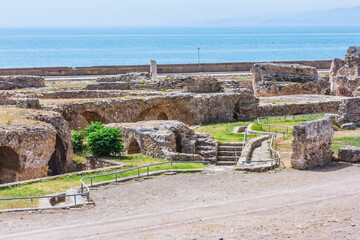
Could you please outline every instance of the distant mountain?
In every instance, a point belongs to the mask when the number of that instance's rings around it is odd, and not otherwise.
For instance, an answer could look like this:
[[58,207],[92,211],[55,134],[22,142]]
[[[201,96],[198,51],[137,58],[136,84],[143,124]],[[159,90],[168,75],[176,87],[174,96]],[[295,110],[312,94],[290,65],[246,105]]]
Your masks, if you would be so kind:
[[350,8],[340,8],[323,11],[311,11],[299,13],[291,15],[286,15],[274,17],[272,16],[261,16],[241,18],[228,19],[224,19],[205,23],[205,25],[212,26],[360,26],[360,6]]

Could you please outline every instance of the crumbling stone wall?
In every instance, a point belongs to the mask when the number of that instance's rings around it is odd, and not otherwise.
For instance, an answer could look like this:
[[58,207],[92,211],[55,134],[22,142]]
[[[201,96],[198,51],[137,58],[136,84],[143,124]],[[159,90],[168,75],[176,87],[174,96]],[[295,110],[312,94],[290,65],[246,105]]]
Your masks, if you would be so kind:
[[267,63],[260,63],[254,65],[251,70],[253,77],[253,87],[255,95],[264,97],[271,96],[287,95],[306,94],[324,94],[329,87],[329,83],[326,81],[321,79],[316,69],[317,68],[299,65]]
[[9,182],[25,180],[47,176],[48,170],[48,163],[55,149],[56,139],[56,130],[52,125],[36,121],[29,121],[23,122],[14,122],[3,125],[0,126],[0,183],[7,183]]
[[355,95],[356,90],[360,81],[360,47],[355,47],[353,46],[348,49],[344,60],[338,59],[334,59],[331,66],[330,73],[331,92],[335,93],[338,96],[347,96],[351,97]]
[[71,139],[71,134],[68,123],[62,118],[61,114],[55,112],[9,108],[0,108],[0,182],[7,182],[31,179],[51,175],[55,175],[73,171],[75,167],[72,160],[73,154]]
[[334,135],[334,131],[333,122],[336,118],[332,116],[329,116],[324,119],[302,123],[293,127],[292,154],[291,163],[293,168],[302,170],[309,169],[319,166],[323,166],[330,163],[332,160],[334,152],[331,149],[331,145],[333,141]]
[[339,111],[339,122],[342,123],[360,123],[360,97],[356,98],[343,99],[340,104]]
[[[70,124],[70,129],[81,129],[87,126],[89,122],[101,119],[104,123],[133,122],[153,120],[177,120],[185,123],[189,125],[199,124],[212,121],[217,122],[227,122],[237,120],[248,119],[248,112],[258,106],[258,101],[249,90],[243,89],[240,94],[230,93],[196,94],[184,93],[171,93],[164,96],[158,96],[127,99],[110,99],[95,101],[89,101],[85,100],[81,102],[60,103],[51,105],[44,105],[45,109],[53,110],[61,113]],[[96,116],[96,119],[89,118],[89,116]]]
[[44,78],[37,76],[0,76],[0,90],[9,90],[19,88],[36,88],[45,87],[45,85]]

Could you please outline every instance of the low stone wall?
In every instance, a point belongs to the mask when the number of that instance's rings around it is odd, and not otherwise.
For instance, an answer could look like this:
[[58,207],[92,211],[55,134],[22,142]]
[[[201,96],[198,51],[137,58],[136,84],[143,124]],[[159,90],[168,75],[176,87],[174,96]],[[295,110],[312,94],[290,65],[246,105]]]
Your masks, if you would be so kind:
[[207,75],[189,76],[167,76],[158,80],[152,80],[148,73],[130,73],[128,74],[122,74],[115,76],[100,78],[93,84],[86,86],[86,90],[154,90],[159,91],[167,89],[172,89],[181,90],[185,92],[210,93],[213,92],[218,92],[221,90],[219,82],[212,76]]
[[299,114],[323,113],[333,113],[338,112],[340,104],[340,100],[335,100],[333,101],[316,102],[302,103],[298,103],[280,104],[276,105],[272,104],[262,105],[257,108],[252,116],[252,118],[272,116],[296,115]]
[[265,136],[258,137],[251,140],[246,143],[242,151],[240,158],[239,157],[238,165],[242,165],[244,163],[242,162],[250,161],[252,156],[253,150],[257,147],[261,146],[262,142],[271,138],[271,136],[267,135],[263,135]]
[[334,135],[334,130],[333,123],[335,120],[335,116],[329,116],[324,119],[302,123],[293,127],[292,154],[291,163],[293,168],[301,170],[310,169],[319,166],[323,166],[329,164],[333,159],[333,155],[334,153],[331,149],[331,145],[333,141]]
[[36,88],[45,87],[45,83],[44,78],[37,76],[0,76],[0,90],[8,90],[24,88]]
[[[30,68],[20,68],[0,69],[0,75],[26,75],[49,76],[58,76],[81,75],[107,75],[124,74],[134,72],[149,72],[150,68],[150,65],[130,65],[128,66],[105,66],[83,67],[74,68],[64,67]],[[158,73],[184,73],[207,72],[221,72],[244,71],[250,71],[251,68],[256,62],[240,62],[238,63],[206,63],[198,65],[199,64],[176,64],[158,65]],[[331,60],[321,60],[317,61],[289,61],[283,62],[279,61],[275,61],[275,63],[282,63],[299,64],[316,67],[318,69],[330,69]]]

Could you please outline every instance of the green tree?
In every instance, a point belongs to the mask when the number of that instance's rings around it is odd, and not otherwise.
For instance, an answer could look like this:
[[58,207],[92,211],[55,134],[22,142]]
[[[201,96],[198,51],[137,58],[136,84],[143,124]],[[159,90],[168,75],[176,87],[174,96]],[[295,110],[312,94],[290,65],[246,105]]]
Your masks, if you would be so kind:
[[95,156],[104,156],[117,155],[123,152],[125,148],[122,143],[122,139],[123,135],[121,131],[122,130],[116,129],[118,128],[103,127],[87,135],[87,144],[89,152],[93,154]]
[[86,133],[83,131],[73,131],[72,134],[72,144],[74,153],[80,155],[84,153],[86,149],[85,142]]

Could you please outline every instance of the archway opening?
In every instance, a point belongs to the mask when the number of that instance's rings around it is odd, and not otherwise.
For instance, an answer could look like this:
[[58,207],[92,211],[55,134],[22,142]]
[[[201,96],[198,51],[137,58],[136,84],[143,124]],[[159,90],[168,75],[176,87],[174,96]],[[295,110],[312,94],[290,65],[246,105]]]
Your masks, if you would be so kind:
[[175,136],[176,148],[176,152],[181,153],[182,151],[182,138],[180,134],[176,132],[174,132]]
[[96,112],[88,111],[86,111],[82,114],[88,122],[90,124],[92,122],[100,122],[105,123],[105,119]]
[[166,113],[165,112],[161,112],[158,116],[158,120],[169,120],[169,119]]
[[127,153],[130,155],[135,154],[139,154],[141,153],[141,149],[139,144],[135,138],[133,138],[130,142],[129,146],[128,147]]
[[52,176],[62,174],[66,172],[65,166],[66,162],[66,153],[63,141],[62,140],[59,136],[60,135],[56,135],[56,143],[55,150],[50,159],[48,163],[48,176]]
[[1,147],[0,148],[0,184],[2,184],[16,181],[16,173],[20,170],[20,166],[19,157],[18,155],[12,148],[3,146]]

